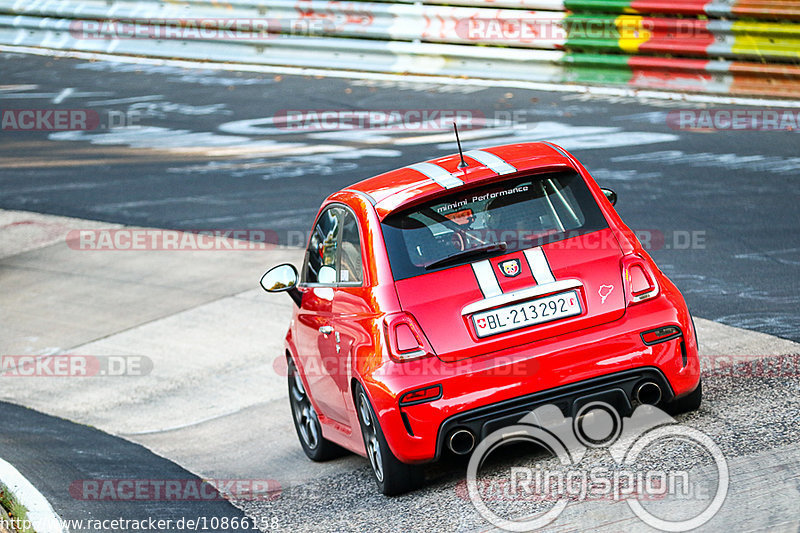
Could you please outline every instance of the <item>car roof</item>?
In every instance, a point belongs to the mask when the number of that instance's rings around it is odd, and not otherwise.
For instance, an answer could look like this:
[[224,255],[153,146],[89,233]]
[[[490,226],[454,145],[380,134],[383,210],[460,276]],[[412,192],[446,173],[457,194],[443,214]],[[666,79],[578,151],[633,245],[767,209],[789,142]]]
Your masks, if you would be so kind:
[[575,168],[569,155],[558,146],[544,142],[533,142],[504,145],[477,150],[468,150],[463,153],[468,167],[459,170],[460,157],[457,153],[400,168],[362,181],[345,188],[343,192],[354,192],[366,197],[374,206],[381,219],[396,210],[436,196],[447,194],[460,187],[478,184],[541,170],[564,168]]

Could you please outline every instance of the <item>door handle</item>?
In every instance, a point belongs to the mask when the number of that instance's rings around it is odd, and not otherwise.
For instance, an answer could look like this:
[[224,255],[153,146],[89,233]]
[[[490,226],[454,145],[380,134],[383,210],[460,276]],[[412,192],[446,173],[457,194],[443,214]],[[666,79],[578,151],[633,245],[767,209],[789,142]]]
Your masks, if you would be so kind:
[[325,335],[331,334],[333,331],[333,327],[328,325],[324,326],[319,327],[319,332]]

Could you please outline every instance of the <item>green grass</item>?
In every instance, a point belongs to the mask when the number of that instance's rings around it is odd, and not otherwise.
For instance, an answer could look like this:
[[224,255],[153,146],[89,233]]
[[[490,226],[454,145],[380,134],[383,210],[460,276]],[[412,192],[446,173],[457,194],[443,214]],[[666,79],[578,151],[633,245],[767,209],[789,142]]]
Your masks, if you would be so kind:
[[[12,519],[16,519],[20,522],[27,520],[27,510],[13,495],[7,488],[7,487],[0,482],[0,506]],[[17,529],[16,533],[35,533],[33,528],[28,527],[24,529]]]

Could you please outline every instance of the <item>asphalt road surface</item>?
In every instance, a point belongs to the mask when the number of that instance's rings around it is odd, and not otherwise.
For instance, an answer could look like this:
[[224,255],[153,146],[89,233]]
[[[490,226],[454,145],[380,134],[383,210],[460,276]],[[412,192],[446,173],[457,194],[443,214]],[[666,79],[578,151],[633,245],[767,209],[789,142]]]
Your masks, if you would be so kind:
[[[209,531],[230,531],[229,527],[220,527],[220,520],[246,520],[243,513],[223,498],[213,487],[205,486],[199,478],[168,460],[155,455],[144,447],[107,434],[92,428],[42,414],[10,403],[0,402],[3,429],[0,433],[0,457],[12,464],[44,495],[61,518],[70,523],[70,532],[97,531],[91,524],[92,520],[110,520],[119,519],[134,521],[164,520],[162,531],[183,531],[187,520],[203,520]],[[105,531],[114,532],[149,528],[109,527]],[[167,482],[177,484],[168,495],[166,487]],[[139,487],[141,497],[132,497],[135,485]]]
[[[669,102],[636,103],[629,100],[515,89],[284,76],[38,57],[5,53],[0,59],[0,109],[76,109],[97,112],[97,130],[60,132],[0,131],[0,206],[112,222],[179,229],[252,228],[275,230],[284,242],[299,244],[324,196],[355,181],[413,162],[455,151],[449,131],[413,129],[331,131],[308,119],[289,129],[275,119],[297,110],[453,110],[473,112],[475,128],[463,133],[466,148],[546,138],[572,150],[601,184],[619,192],[618,211],[632,228],[644,231],[658,265],[679,285],[695,315],[800,341],[800,212],[797,208],[800,136],[794,131],[682,131],[667,125],[668,112],[699,106]],[[478,119],[482,116],[490,122],[486,128]]]

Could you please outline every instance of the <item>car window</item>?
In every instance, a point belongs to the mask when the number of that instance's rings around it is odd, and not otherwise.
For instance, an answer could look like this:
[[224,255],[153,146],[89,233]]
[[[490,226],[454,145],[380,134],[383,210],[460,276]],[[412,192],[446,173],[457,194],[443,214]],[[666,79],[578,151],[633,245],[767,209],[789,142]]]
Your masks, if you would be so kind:
[[326,284],[341,283],[351,284],[363,281],[361,247],[356,217],[349,211],[340,207],[331,207],[321,214],[313,230],[307,249],[302,281],[306,283],[322,283]]
[[337,268],[339,236],[342,226],[343,210],[339,208],[329,208],[321,214],[311,234],[305,260],[305,266],[302,279],[303,283],[328,283],[335,282],[335,279],[326,279],[326,273],[322,267],[328,267],[335,270]]
[[[583,179],[573,171],[529,176],[457,191],[429,202],[389,216],[381,223],[394,278],[399,280],[437,270],[474,261],[476,256],[461,253],[488,247],[496,243],[502,243],[502,247],[492,247],[492,253],[506,253],[568,238],[607,227],[607,223]],[[464,256],[463,260],[436,266],[450,256]]]
[[355,283],[363,281],[361,248],[358,225],[355,216],[350,212],[345,210],[340,249],[339,283]]

